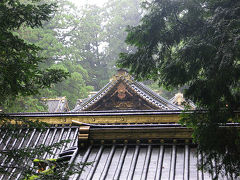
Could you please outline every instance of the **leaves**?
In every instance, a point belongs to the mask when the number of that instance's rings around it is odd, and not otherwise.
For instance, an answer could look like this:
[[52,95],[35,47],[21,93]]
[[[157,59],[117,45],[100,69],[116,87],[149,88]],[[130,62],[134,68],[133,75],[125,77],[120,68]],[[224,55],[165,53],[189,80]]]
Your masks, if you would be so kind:
[[60,81],[68,76],[68,74],[60,70],[43,70],[39,68],[39,64],[46,59],[37,55],[39,48],[33,44],[29,44],[22,39],[13,32],[23,26],[38,27],[42,26],[43,21],[49,20],[51,16],[49,14],[53,13],[55,5],[53,4],[38,4],[30,3],[26,4],[19,1],[9,1],[5,0],[0,3],[0,50],[0,105],[3,105],[6,99],[10,97],[14,98],[19,95],[25,96],[29,95],[33,95],[39,93],[39,89],[46,87],[48,87],[53,83]]
[[[187,118],[183,118],[183,123],[194,129],[194,139],[199,146],[199,150],[205,154],[204,159],[204,165],[208,171],[217,170],[216,179],[219,173],[228,172],[237,176],[239,175],[239,165],[240,159],[237,154],[239,154],[239,144],[235,143],[240,139],[238,130],[233,130],[226,128],[220,128],[219,125],[225,125],[231,118],[233,122],[240,122],[234,111],[240,109],[239,72],[240,68],[239,63],[240,56],[239,51],[240,46],[239,41],[240,32],[239,30],[240,20],[239,1],[231,0],[216,1],[208,0],[184,0],[174,1],[165,0],[157,1],[157,0],[147,4],[146,13],[141,20],[140,24],[134,27],[128,29],[127,43],[136,47],[136,52],[130,53],[122,53],[118,62],[119,67],[126,67],[140,79],[151,79],[156,80],[168,88],[185,86],[185,96],[198,104],[198,108],[207,110],[206,114],[200,115],[201,111],[190,115],[186,115]],[[212,161],[217,160],[214,158],[218,158],[217,164],[212,168]]]

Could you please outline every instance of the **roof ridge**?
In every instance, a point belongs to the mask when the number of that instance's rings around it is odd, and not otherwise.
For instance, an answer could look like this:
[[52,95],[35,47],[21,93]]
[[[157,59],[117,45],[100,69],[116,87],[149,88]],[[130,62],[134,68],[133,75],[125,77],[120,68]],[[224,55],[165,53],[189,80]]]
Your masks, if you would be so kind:
[[170,102],[170,101],[163,97],[159,95],[144,84],[140,82],[136,81],[135,80],[135,84],[138,86],[139,86],[149,93],[149,95],[151,95],[155,98],[161,102],[159,103],[161,103],[172,106],[173,107],[177,109],[180,109],[175,105]]
[[134,80],[134,78],[129,74],[124,71],[112,77],[109,83],[108,83],[102,88],[94,95],[92,97],[88,98],[83,102],[80,104],[75,106],[75,108],[70,112],[82,111],[86,110],[94,104],[98,102],[117,84],[121,82],[125,83],[132,91],[142,99],[143,99],[152,106],[154,106],[150,108],[156,108],[164,110],[179,110],[178,106],[175,105],[163,97],[159,95],[153,91],[148,87],[142,83]]

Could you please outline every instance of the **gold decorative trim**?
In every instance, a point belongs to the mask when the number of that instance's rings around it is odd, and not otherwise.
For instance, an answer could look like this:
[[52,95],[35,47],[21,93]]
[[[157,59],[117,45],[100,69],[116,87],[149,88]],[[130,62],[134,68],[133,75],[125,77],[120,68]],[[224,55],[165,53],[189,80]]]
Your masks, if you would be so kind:
[[81,142],[82,144],[83,141],[87,141],[89,138],[89,132],[90,126],[80,126],[79,129],[79,133],[78,138],[80,143]]
[[27,117],[26,116],[27,120],[45,122],[49,124],[75,124],[82,125],[75,122],[90,123],[99,124],[140,124],[149,123],[147,124],[154,123],[152,124],[157,123],[157,124],[162,123],[178,123],[180,118],[178,114],[171,114],[167,115],[124,115],[104,116],[69,116],[49,117]]

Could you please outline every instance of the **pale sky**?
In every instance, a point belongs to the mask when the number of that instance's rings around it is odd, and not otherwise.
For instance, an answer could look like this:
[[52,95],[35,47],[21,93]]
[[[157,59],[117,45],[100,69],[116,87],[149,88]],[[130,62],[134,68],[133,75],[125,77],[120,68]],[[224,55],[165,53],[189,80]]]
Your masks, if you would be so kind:
[[89,4],[101,6],[108,0],[70,0],[78,6],[82,6],[86,4]]

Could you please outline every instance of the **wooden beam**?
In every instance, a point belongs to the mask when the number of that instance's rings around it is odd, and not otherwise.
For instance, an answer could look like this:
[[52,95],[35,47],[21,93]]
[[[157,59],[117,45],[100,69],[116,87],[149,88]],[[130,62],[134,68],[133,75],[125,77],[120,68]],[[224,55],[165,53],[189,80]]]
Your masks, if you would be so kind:
[[188,128],[181,128],[183,127],[177,128],[167,128],[145,127],[141,128],[99,128],[95,129],[90,127],[89,140],[113,140],[113,139],[117,140],[128,139],[126,140],[146,139],[182,139],[191,138],[192,133],[192,129]]

